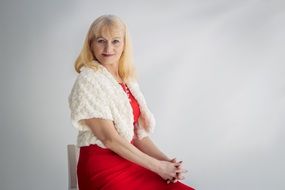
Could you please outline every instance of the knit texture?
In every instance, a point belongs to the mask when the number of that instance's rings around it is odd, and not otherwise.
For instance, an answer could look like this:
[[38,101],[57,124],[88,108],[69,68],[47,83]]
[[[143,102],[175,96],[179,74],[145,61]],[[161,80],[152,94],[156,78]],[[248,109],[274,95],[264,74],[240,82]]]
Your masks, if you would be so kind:
[[134,121],[132,109],[127,95],[111,74],[105,67],[94,61],[94,64],[99,64],[99,69],[95,71],[94,69],[83,66],[77,77],[71,90],[71,92],[68,98],[69,107],[71,112],[71,122],[74,127],[78,129],[77,144],[78,147],[85,146],[92,144],[96,144],[102,148],[106,148],[102,142],[93,134],[91,130],[83,121],[83,119],[96,118],[100,118],[114,121],[113,122],[116,130],[118,134],[130,142],[135,135],[137,138],[141,139],[149,135],[153,130],[155,126],[155,120],[146,103],[146,101],[138,85],[137,81],[129,82],[126,84],[131,92],[136,99],[139,105],[141,113],[138,122],[136,133],[134,135],[134,128],[133,123]]

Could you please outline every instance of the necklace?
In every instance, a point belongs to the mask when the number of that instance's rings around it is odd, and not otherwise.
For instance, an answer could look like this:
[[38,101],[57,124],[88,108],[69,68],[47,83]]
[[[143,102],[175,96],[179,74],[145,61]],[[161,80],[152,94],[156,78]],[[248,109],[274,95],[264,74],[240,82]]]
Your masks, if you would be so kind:
[[130,101],[131,101],[130,94],[130,92],[126,84],[124,83],[120,83],[123,84],[124,87],[122,88],[124,88],[129,100]]

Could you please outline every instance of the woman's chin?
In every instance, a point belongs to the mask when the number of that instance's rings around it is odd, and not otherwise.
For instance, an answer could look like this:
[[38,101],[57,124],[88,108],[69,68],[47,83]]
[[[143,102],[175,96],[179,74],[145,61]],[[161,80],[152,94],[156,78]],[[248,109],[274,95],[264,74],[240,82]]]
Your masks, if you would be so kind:
[[104,65],[112,65],[118,62],[119,61],[109,60],[103,60],[100,62]]

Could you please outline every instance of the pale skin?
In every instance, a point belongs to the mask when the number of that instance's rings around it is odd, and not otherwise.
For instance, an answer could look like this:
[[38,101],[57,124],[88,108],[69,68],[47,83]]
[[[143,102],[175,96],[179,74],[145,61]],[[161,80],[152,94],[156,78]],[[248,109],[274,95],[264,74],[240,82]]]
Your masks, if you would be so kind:
[[[182,161],[177,162],[175,158],[173,159],[168,158],[167,156],[158,149],[149,137],[145,137],[141,139],[135,138],[134,144],[132,144],[120,136],[116,130],[113,121],[97,118],[93,118],[89,119],[85,119],[85,123],[91,130],[96,137],[108,148],[122,157],[137,164],[150,170],[156,173],[169,183],[172,182],[174,183],[180,180],[184,179],[183,173],[188,172],[182,168]],[[124,48],[124,36],[121,31],[117,31],[114,36],[108,35],[103,35],[96,38],[92,41],[90,45],[93,52],[96,58],[113,76],[118,82],[122,82],[118,72],[118,66],[119,60]]]

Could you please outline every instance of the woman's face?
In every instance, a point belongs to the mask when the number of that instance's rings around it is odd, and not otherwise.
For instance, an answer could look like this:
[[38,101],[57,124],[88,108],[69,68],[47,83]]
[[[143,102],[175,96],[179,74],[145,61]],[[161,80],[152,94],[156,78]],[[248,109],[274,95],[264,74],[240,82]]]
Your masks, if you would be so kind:
[[107,32],[103,34],[98,36],[93,40],[92,40],[90,45],[96,58],[100,63],[104,65],[113,64],[118,64],[120,58],[124,48],[124,36],[122,32]]

